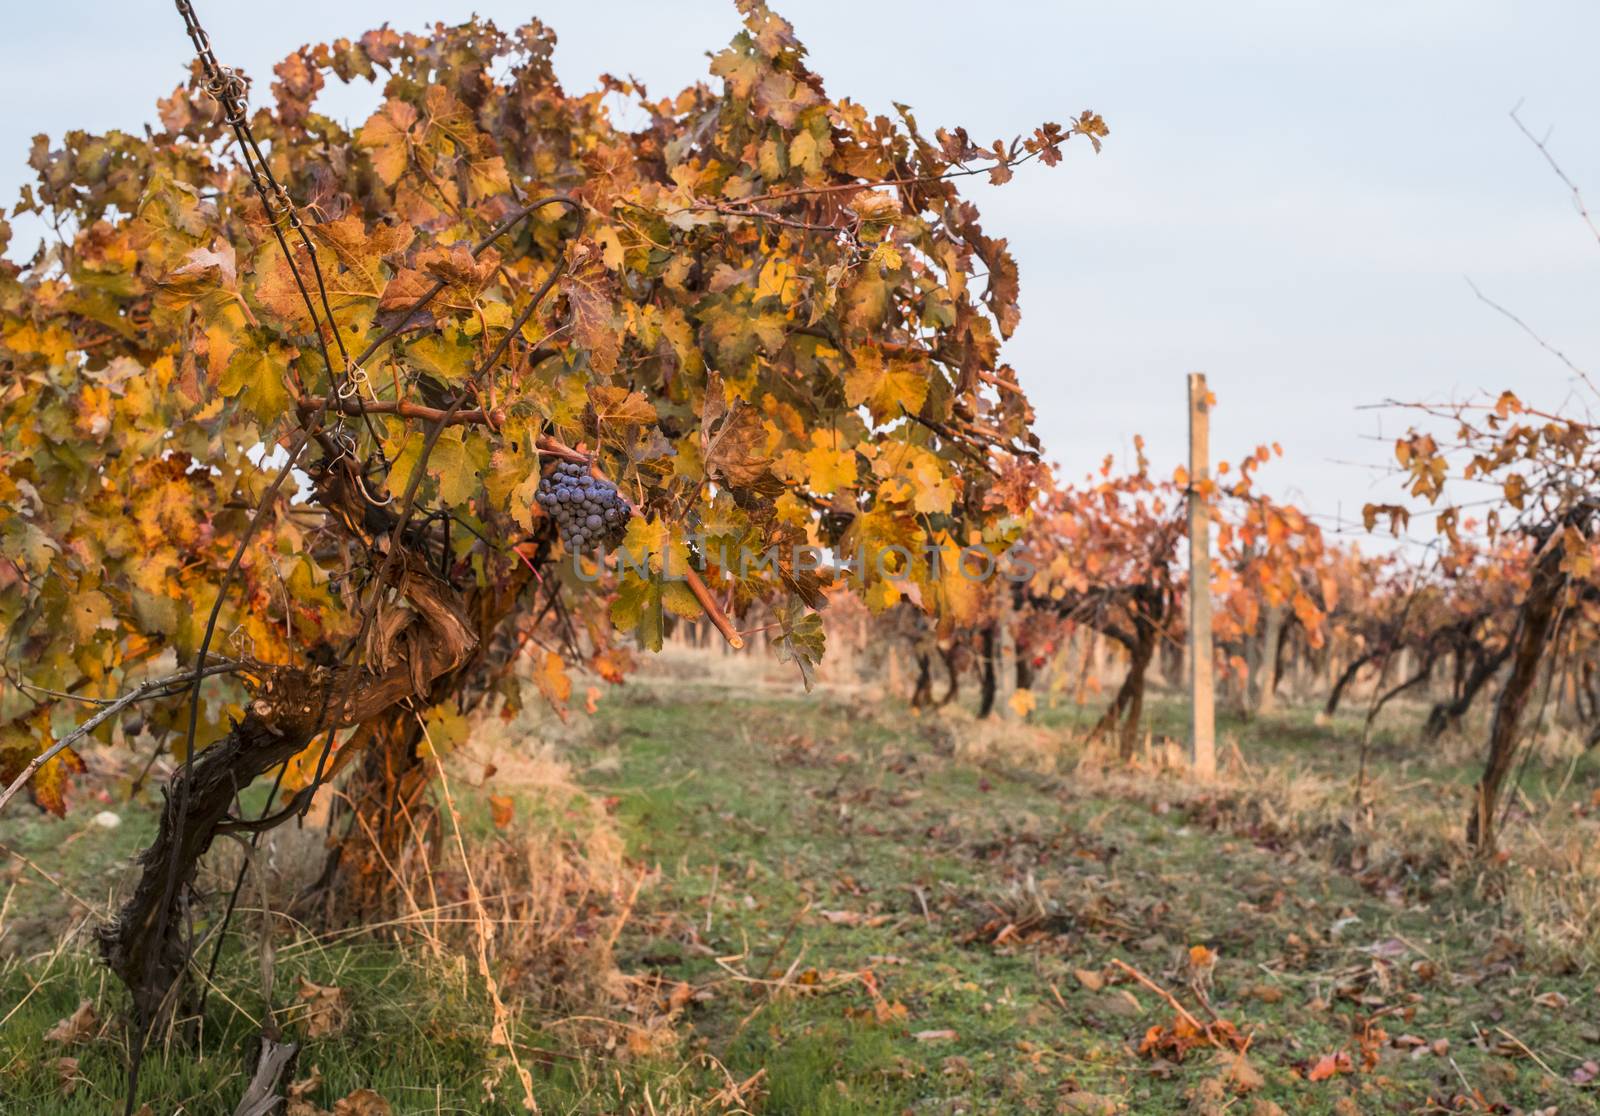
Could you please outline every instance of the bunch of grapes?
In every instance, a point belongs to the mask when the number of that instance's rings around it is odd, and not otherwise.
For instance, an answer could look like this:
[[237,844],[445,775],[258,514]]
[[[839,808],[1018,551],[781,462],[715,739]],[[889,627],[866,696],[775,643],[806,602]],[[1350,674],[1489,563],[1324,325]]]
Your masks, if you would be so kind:
[[630,515],[627,505],[610,481],[592,476],[583,465],[573,462],[562,462],[543,477],[536,491],[536,501],[556,520],[561,538],[571,553],[616,547],[625,532]]

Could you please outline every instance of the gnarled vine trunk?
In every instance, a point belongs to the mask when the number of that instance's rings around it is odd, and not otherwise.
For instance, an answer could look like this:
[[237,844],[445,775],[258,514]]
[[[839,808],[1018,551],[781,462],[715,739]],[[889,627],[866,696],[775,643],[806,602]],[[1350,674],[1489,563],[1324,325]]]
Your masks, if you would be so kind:
[[1252,664],[1251,681],[1253,689],[1253,711],[1257,714],[1271,713],[1275,708],[1285,626],[1284,622],[1285,608],[1280,605],[1270,605],[1266,611],[1264,629],[1260,639],[1256,661]]
[[1330,717],[1334,715],[1348,686],[1352,683],[1361,669],[1380,655],[1382,650],[1373,650],[1360,655],[1351,661],[1338,676],[1334,683],[1324,707],[1324,714]]
[[983,628],[980,639],[981,647],[980,705],[977,716],[982,719],[990,716],[994,708],[997,691],[997,639],[994,625],[990,624]]
[[301,669],[261,666],[256,672],[260,679],[246,716],[225,738],[204,749],[170,779],[156,837],[139,858],[140,876],[133,892],[117,914],[96,932],[104,959],[132,996],[135,1023],[145,1034],[183,999],[182,979],[190,956],[185,914],[198,863],[219,834],[264,830],[298,815],[297,802],[255,823],[230,816],[238,791],[328,733],[381,719],[406,698],[425,695],[435,680],[461,666],[479,643],[448,587],[415,562],[401,573],[400,601],[379,606],[364,653],[369,666]]
[[[181,917],[200,859],[210,847],[233,806],[236,792],[304,748],[311,741],[308,732],[282,733],[251,713],[225,737],[198,754],[187,776],[181,768],[168,784],[156,839],[138,856],[140,875],[135,889],[115,917],[96,931],[103,959],[131,994],[135,1026],[147,1030],[174,1011],[181,1001],[179,978],[189,961],[186,920]],[[187,790],[188,804],[182,826],[178,825],[179,803]],[[173,898],[162,918],[170,881]]]
[[1472,658],[1473,665],[1450,700],[1436,703],[1431,710],[1423,729],[1423,739],[1429,741],[1436,740],[1452,727],[1460,723],[1477,697],[1510,658],[1514,650],[1513,641],[1508,641],[1505,647],[1491,654],[1477,648]]
[[914,709],[921,709],[932,704],[931,657],[927,652],[919,652],[916,656],[918,672],[909,705]]
[[1496,849],[1497,838],[1495,814],[1503,786],[1513,766],[1519,740],[1520,725],[1537,680],[1539,668],[1559,622],[1561,601],[1568,578],[1562,568],[1565,550],[1560,540],[1551,543],[1535,564],[1529,587],[1519,612],[1518,623],[1509,644],[1510,670],[1496,703],[1484,772],[1476,785],[1474,805],[1467,821],[1467,840],[1479,856],[1490,856]]
[[410,710],[398,710],[371,727],[327,821],[330,845],[320,880],[305,897],[313,909],[320,905],[325,922],[336,924],[388,911],[396,898],[395,876],[412,848],[433,838],[437,820],[425,797],[433,770],[419,751],[424,733]]
[[1148,670],[1160,637],[1162,623],[1167,611],[1167,595],[1161,588],[1146,585],[1136,588],[1129,608],[1133,630],[1107,629],[1106,633],[1126,648],[1130,657],[1127,673],[1110,705],[1091,731],[1091,737],[1117,729],[1119,755],[1124,761],[1131,760],[1136,750]]

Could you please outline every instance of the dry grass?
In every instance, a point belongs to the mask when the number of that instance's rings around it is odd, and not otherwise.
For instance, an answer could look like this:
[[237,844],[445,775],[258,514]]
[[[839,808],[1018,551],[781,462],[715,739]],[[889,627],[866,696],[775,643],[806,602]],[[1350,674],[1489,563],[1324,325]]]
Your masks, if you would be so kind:
[[948,738],[951,752],[958,761],[981,764],[994,763],[1041,774],[1056,771],[1063,757],[1063,743],[1060,733],[1011,719],[994,717],[979,719],[963,707],[950,705],[933,713]]
[[[561,1030],[562,1048],[655,1055],[677,1043],[675,1012],[659,1008],[657,988],[619,972],[613,950],[650,876],[626,862],[622,837],[602,800],[579,786],[568,757],[588,744],[586,720],[565,724],[533,700],[509,723],[491,715],[478,720],[467,740],[439,764],[431,794],[409,818],[414,834],[399,856],[382,861],[389,878],[383,909],[353,923],[322,929],[293,924],[283,915],[275,933],[292,938],[282,955],[373,937],[394,944],[430,982],[443,982],[459,998],[481,1002],[484,1028],[502,1053],[485,1088],[491,1095],[509,1074],[513,1092],[532,1096],[526,1059],[515,1040],[521,1018]],[[329,846],[325,828],[283,827],[269,835],[256,855],[267,876],[267,901],[278,909],[317,878]],[[210,885],[231,886],[239,855],[223,853],[207,864]],[[261,896],[250,889],[240,906],[253,938]]]

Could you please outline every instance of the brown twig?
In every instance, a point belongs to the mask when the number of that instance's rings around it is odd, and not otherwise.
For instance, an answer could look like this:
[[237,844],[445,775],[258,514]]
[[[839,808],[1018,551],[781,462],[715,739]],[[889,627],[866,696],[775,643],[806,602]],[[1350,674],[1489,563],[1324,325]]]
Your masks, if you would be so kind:
[[1535,147],[1558,178],[1569,191],[1576,210],[1598,243],[1600,240],[1600,231],[1590,213],[1579,188],[1568,175],[1549,150],[1545,141],[1533,135],[1520,118],[1520,104],[1508,114],[1518,129]]
[[[493,427],[503,426],[506,416],[502,409],[459,410],[448,416],[445,410],[403,400],[395,401],[365,401],[353,397],[336,401],[337,408],[343,413],[351,416],[362,415],[389,414],[405,418],[436,422],[444,421],[445,425],[487,425]],[[297,399],[297,406],[302,415],[314,414],[323,401],[309,398]]]
[[1514,1034],[1502,1026],[1496,1026],[1495,1030],[1497,1031],[1534,1061],[1544,1072],[1558,1082],[1568,1083],[1566,1079],[1556,1072],[1536,1053]]
[[179,673],[145,683],[119,698],[107,702],[102,709],[77,728],[33,758],[24,769],[0,794],[0,812],[45,764],[75,743],[118,714],[129,705],[153,697],[161,696],[175,686],[188,685],[208,676],[242,671],[243,666],[235,661],[210,666],[200,671]]
[[1199,1032],[1208,1033],[1208,1028],[1186,1009],[1177,998],[1133,966],[1117,958],[1112,958],[1110,963],[1128,974],[1141,984],[1162,998],[1187,1022]]

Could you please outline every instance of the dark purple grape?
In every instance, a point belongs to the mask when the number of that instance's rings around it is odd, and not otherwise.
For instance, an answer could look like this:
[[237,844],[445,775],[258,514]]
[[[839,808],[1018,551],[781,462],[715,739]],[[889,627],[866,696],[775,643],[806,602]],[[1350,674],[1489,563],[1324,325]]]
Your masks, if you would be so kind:
[[604,478],[594,476],[582,462],[561,461],[542,477],[535,494],[536,500],[554,520],[558,535],[570,551],[577,552],[617,545],[623,537],[630,513],[615,484]]

